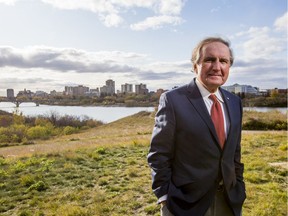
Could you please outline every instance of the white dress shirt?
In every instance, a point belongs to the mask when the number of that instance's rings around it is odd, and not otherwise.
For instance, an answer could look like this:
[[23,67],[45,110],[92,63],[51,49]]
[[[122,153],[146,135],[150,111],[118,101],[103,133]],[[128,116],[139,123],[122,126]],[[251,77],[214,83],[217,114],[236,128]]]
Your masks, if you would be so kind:
[[[216,97],[217,99],[220,103],[222,109],[224,121],[224,128],[226,137],[227,139],[227,135],[229,132],[229,128],[230,124],[227,109],[226,111],[226,106],[224,105],[224,101],[222,96],[219,90],[217,88],[217,91],[213,93]],[[213,101],[208,97],[212,94],[199,82],[200,81],[196,79],[196,84],[198,88],[199,89],[205,104],[208,111],[211,116],[211,108],[213,104]]]

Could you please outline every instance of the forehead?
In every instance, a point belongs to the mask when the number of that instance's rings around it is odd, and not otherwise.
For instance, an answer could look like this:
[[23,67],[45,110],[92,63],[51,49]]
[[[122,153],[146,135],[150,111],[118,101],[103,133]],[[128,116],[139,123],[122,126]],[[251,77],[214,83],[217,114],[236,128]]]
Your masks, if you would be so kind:
[[220,42],[210,42],[212,43],[205,44],[202,48],[202,52],[201,52],[203,56],[216,56],[225,57],[229,58],[230,54],[229,48],[224,44]]

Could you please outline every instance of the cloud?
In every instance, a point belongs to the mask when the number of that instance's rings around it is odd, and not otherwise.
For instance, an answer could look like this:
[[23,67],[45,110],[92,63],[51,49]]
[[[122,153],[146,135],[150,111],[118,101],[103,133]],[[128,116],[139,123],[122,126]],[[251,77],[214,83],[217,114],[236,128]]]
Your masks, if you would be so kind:
[[178,25],[184,22],[184,21],[181,17],[173,16],[161,15],[163,16],[159,16],[149,17],[147,18],[143,21],[130,25],[130,27],[132,30],[141,31],[149,29],[157,29],[161,28],[165,25]]
[[214,13],[220,11],[221,8],[219,6],[215,8],[213,8],[209,11],[212,13]]
[[285,36],[273,35],[273,30],[267,27],[251,27],[246,31],[239,32],[234,35],[242,42],[236,45],[237,48],[242,50],[243,54],[242,58],[250,59],[269,58],[273,58],[280,57],[276,55],[283,55],[286,49],[286,45],[287,41]]
[[287,25],[288,17],[288,13],[287,11],[284,15],[276,19],[276,22],[275,20],[274,25],[277,31],[286,31],[287,33]]
[[118,51],[110,52],[88,52],[81,50],[72,49],[64,48],[63,49],[48,47],[39,47],[35,46],[24,49],[18,49],[11,47],[0,47],[0,67],[32,68],[39,68],[63,72],[67,72],[70,71],[78,73],[124,73],[134,71],[140,70],[132,65],[128,65],[125,63],[125,59],[133,60],[145,57],[145,55],[134,53],[126,53]]
[[286,31],[280,31],[287,28],[287,12],[284,15],[276,19],[273,26],[270,28],[266,26],[258,27],[251,27],[244,31],[238,32],[231,38],[238,43],[234,46],[237,53],[235,63],[231,69],[229,81],[230,84],[236,83],[243,84],[249,84],[257,87],[266,88],[283,87],[287,86],[287,40]]
[[13,5],[19,0],[0,0],[0,4],[1,3],[12,6]]
[[[117,27],[129,21],[123,19],[125,13],[134,12],[133,8],[142,8],[147,9],[153,12],[155,16],[147,17],[143,20],[136,23],[130,23],[131,29],[134,30],[144,30],[149,28],[156,29],[170,24],[174,25],[178,25],[184,22],[180,16],[181,12],[186,0],[136,0],[86,0],[82,1],[76,0],[40,0],[44,3],[52,6],[59,9],[64,10],[82,10],[89,11],[98,15],[98,19],[107,27]],[[0,0],[0,2],[9,5],[14,5],[18,0]]]
[[[100,86],[104,85],[105,81],[110,78],[116,81],[118,86],[122,83],[131,83],[135,84],[141,82],[149,85],[149,89],[154,90],[161,88],[168,88],[175,85],[184,84],[188,79],[192,79],[193,74],[190,71],[191,65],[190,61],[163,62],[156,62],[147,55],[139,53],[115,51],[87,52],[89,51],[67,48],[58,48],[42,46],[34,46],[21,49],[13,47],[0,47],[0,70],[4,72],[0,81],[0,92],[1,94],[1,87],[4,94],[6,88],[13,88],[18,91],[27,88],[32,90],[39,89],[48,92],[54,89],[63,90],[64,86],[70,83],[81,84],[91,87]],[[4,81],[5,85],[1,84]],[[19,77],[15,79],[12,77]]]

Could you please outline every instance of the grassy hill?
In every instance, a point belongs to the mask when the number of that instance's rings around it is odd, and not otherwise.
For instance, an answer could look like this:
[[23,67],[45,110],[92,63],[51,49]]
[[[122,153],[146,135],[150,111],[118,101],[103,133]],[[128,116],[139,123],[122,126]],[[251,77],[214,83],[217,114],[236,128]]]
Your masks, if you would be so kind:
[[[34,145],[18,146],[7,148],[0,148],[0,200],[0,215],[43,216],[90,216],[159,215],[159,208],[156,204],[156,199],[152,193],[151,186],[150,172],[146,159],[154,120],[152,115],[146,112],[142,112],[135,115],[81,133],[56,138],[52,140],[40,141]],[[243,131],[243,140],[242,144],[243,160],[245,164],[245,176],[248,196],[243,211],[243,216],[284,216],[287,212],[286,199],[287,179],[287,131]]]

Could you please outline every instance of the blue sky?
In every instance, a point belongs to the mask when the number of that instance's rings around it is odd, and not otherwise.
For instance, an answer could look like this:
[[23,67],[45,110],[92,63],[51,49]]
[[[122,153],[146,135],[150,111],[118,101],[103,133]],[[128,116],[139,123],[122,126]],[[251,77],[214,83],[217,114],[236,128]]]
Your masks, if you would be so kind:
[[93,88],[102,87],[107,79],[113,79],[116,83],[116,89],[120,89],[121,84],[128,83],[133,84],[146,83],[148,90],[166,89],[185,84],[191,80],[195,75],[191,70],[191,52],[196,43],[204,37],[211,36],[220,36],[230,40],[235,54],[235,62],[230,71],[230,76],[225,85],[231,85],[235,83],[252,85],[261,89],[276,88],[287,88],[287,0],[281,0],[174,0],[0,0],[0,24],[1,28],[0,45],[0,95],[5,97],[7,88],[14,88],[16,93],[25,88],[33,91],[42,90],[49,92],[53,90],[62,91],[66,85],[83,85]]

